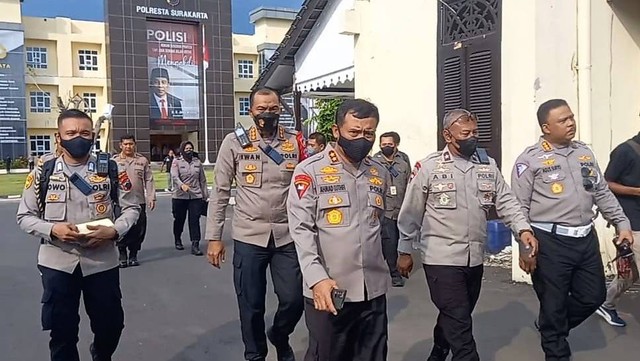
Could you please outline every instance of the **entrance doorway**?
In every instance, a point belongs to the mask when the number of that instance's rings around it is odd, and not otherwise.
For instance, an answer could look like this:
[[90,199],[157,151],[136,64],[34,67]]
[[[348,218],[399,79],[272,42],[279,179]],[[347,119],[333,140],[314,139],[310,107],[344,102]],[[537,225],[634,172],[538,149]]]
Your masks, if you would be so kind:
[[182,134],[159,134],[157,135],[151,135],[150,138],[150,157],[151,161],[163,161],[164,156],[168,154],[169,150],[174,150],[175,153],[179,148],[182,141]]

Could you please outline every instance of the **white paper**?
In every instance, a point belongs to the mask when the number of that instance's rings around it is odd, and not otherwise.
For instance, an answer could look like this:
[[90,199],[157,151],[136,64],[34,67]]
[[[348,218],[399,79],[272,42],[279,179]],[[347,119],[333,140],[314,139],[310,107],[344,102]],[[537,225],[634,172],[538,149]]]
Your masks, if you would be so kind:
[[91,232],[93,232],[86,227],[88,226],[96,226],[100,225],[109,227],[113,227],[114,223],[108,218],[98,220],[84,223],[80,224],[77,225],[79,234],[87,234]]

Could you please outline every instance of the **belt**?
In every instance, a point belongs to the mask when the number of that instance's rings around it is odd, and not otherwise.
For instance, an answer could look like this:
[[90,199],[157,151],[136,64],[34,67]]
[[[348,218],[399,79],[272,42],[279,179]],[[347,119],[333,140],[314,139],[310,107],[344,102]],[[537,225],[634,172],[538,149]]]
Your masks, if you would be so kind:
[[552,223],[542,223],[532,222],[531,225],[535,228],[552,233],[558,235],[576,238],[582,238],[587,236],[591,231],[593,227],[592,223],[584,226],[572,227],[563,226]]

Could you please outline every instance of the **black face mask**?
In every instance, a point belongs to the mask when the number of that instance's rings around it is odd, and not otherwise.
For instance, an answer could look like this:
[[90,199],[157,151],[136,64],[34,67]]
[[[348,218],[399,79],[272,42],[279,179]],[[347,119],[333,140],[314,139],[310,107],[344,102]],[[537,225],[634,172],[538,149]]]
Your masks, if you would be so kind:
[[372,141],[368,141],[365,137],[349,140],[345,139],[341,134],[337,142],[340,147],[342,148],[349,159],[356,163],[361,161],[368,155],[372,148],[374,143]]
[[386,146],[381,148],[382,153],[387,157],[389,157],[394,154],[395,150],[395,148],[394,147]]
[[87,155],[90,151],[93,144],[93,140],[84,138],[80,136],[67,140],[63,139],[60,140],[60,144],[73,158],[77,159],[82,158]]
[[183,158],[188,161],[190,162],[192,160],[193,156],[193,151],[191,150],[187,150],[189,151],[183,151],[182,154]]
[[254,117],[254,121],[259,128],[268,132],[273,132],[278,127],[280,115],[276,113],[270,112],[264,112]]
[[478,139],[477,137],[470,137],[470,138],[462,140],[460,140],[456,139],[457,145],[458,143],[460,153],[464,156],[468,158],[470,158],[475,152],[477,147]]

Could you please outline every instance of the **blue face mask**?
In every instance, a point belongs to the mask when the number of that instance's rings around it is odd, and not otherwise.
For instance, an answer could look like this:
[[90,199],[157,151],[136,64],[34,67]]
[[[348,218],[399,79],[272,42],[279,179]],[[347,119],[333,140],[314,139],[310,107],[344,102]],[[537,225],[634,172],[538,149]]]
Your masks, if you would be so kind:
[[318,153],[314,147],[310,146],[308,146],[306,150],[308,155],[311,156],[317,153]]

